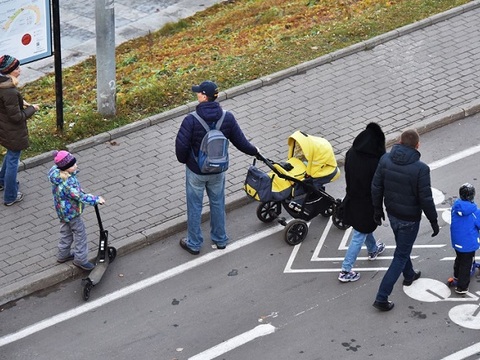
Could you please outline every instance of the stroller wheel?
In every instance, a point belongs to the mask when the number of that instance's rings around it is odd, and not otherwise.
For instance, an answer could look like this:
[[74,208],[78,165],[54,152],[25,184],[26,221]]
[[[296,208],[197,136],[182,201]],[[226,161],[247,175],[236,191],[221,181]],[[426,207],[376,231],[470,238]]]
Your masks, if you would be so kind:
[[336,227],[341,230],[346,230],[351,226],[349,225],[344,223],[343,220],[340,219],[335,216],[332,216],[332,221],[335,227]]
[[329,207],[321,212],[321,215],[324,217],[329,217],[333,215],[335,209],[335,205],[333,202]]
[[285,229],[285,240],[288,244],[293,246],[298,244],[302,242],[306,237],[308,233],[308,225],[304,220],[295,219],[288,223]]
[[268,202],[260,203],[257,209],[256,213],[259,220],[265,223],[269,223],[276,219],[281,212],[281,206],[279,202],[270,201]]
[[341,230],[345,230],[349,228],[351,226],[345,223],[344,223],[343,219],[339,217],[337,211],[338,211],[338,207],[335,207],[331,218],[334,225],[336,227]]

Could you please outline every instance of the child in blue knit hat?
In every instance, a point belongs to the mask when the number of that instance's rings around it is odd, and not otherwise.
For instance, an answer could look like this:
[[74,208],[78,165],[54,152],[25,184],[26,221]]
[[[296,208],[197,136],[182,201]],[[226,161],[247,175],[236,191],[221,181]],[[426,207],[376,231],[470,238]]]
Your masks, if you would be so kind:
[[[54,160],[55,164],[49,171],[48,176],[49,180],[52,185],[52,191],[55,208],[61,223],[60,232],[60,240],[58,246],[57,262],[63,263],[72,259],[74,265],[84,270],[92,270],[95,265],[88,261],[88,247],[87,236],[84,223],[81,217],[85,204],[89,205],[104,204],[105,200],[100,196],[85,193],[81,187],[77,177],[78,170],[75,157],[67,151],[54,151]],[[72,250],[72,243],[74,246]]]

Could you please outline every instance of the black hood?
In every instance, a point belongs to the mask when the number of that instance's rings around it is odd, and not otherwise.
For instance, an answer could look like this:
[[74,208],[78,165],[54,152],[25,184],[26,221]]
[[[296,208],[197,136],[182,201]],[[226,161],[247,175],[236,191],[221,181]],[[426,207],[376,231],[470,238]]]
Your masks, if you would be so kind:
[[378,124],[372,122],[368,124],[365,130],[364,130],[355,138],[352,146],[356,151],[371,155],[379,158],[386,152],[385,141],[385,136],[381,128]]

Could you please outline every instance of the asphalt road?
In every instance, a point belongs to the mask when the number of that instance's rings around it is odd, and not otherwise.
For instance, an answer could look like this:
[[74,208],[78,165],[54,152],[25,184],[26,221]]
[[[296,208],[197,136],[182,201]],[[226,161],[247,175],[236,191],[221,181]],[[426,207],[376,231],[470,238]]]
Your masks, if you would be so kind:
[[[463,297],[454,294],[445,284],[452,271],[454,253],[450,246],[447,212],[461,184],[468,181],[480,189],[477,172],[480,155],[477,148],[480,138],[480,116],[475,116],[423,135],[420,149],[423,160],[432,166],[432,178],[442,230],[437,237],[432,238],[428,221],[423,221],[412,256],[415,267],[422,271],[422,278],[408,288],[397,284],[391,297],[397,306],[390,312],[382,313],[371,307],[380,281],[393,253],[392,233],[387,222],[376,231],[377,238],[387,244],[387,250],[374,262],[365,260],[366,253],[361,253],[356,268],[363,275],[358,282],[342,284],[336,279],[345,251],[344,236],[348,234],[333,227],[321,216],[313,219],[307,239],[299,246],[291,247],[283,241],[283,226],[258,222],[255,213],[257,204],[253,203],[228,214],[229,228],[232,244],[224,251],[210,249],[207,242],[201,256],[194,257],[179,248],[179,234],[112,262],[102,282],[93,289],[88,303],[82,300],[80,279],[19,301],[0,313],[0,359],[175,359],[281,360],[285,359],[400,359],[406,356],[410,359],[466,359],[477,352],[480,322],[477,318],[480,289],[479,280],[472,278],[471,293]],[[326,188],[335,197],[342,197],[344,185],[342,178]],[[468,153],[451,156],[467,149]]]

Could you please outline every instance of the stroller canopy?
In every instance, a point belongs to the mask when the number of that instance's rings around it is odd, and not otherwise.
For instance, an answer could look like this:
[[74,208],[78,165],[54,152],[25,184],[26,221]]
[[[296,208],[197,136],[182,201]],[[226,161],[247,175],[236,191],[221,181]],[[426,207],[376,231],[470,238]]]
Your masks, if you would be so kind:
[[329,141],[323,138],[306,134],[300,131],[295,131],[288,139],[289,150],[288,159],[293,157],[302,160],[306,165],[306,174],[314,178],[320,178],[328,176],[337,171],[337,163],[332,146]]

